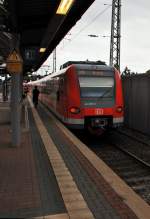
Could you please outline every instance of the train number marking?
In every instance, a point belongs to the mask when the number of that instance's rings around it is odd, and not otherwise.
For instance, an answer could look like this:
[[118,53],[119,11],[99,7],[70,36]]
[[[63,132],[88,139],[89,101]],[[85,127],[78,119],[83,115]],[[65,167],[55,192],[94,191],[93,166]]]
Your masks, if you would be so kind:
[[96,115],[103,115],[104,111],[103,113],[103,109],[96,109],[95,111]]

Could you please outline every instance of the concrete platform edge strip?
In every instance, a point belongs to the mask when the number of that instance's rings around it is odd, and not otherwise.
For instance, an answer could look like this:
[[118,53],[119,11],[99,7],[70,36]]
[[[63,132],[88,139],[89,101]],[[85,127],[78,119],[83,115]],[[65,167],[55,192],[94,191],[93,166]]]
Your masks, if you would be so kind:
[[[59,186],[65,205],[68,212],[68,215],[70,219],[94,219],[94,217],[92,213],[88,207],[82,195],[79,190],[70,173],[65,163],[56,147],[48,133],[42,121],[39,116],[37,111],[32,106],[30,98],[29,99],[29,100],[33,115],[34,119],[40,134],[46,150],[50,161],[52,166]],[[73,188],[75,192],[71,192],[70,188]]]
[[68,214],[58,214],[54,215],[50,215],[37,217],[33,218],[34,219],[69,219],[69,218]]
[[93,152],[84,144],[77,138],[57,119],[43,106],[42,106],[44,109],[51,117],[55,122],[56,124],[62,131],[76,146],[81,152],[96,169],[104,178],[128,206],[136,215],[138,217],[141,219],[149,219],[150,211],[150,206],[137,194],[114,172]]

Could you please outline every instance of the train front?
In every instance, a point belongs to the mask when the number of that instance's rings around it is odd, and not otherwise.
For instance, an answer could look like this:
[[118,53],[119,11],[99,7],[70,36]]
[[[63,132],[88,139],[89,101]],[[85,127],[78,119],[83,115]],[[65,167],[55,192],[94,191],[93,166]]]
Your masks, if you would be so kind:
[[77,70],[78,79],[80,88],[80,95],[81,113],[84,120],[84,127],[88,129],[91,133],[96,134],[103,134],[104,130],[122,125],[123,121],[123,103],[122,90],[121,79],[118,71],[112,67],[106,66],[88,66],[84,67],[80,66]]

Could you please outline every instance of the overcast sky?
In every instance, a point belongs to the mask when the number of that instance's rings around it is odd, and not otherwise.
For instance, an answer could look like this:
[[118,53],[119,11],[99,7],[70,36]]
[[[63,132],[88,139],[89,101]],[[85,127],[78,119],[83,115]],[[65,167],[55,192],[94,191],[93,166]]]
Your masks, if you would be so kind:
[[[95,61],[100,60],[104,61],[109,65],[110,42],[111,20],[111,6],[105,5],[103,4],[110,4],[113,2],[110,0],[95,0],[95,1],[82,17],[70,31],[68,35],[66,35],[64,40],[58,45],[57,50],[57,71],[60,65],[70,60],[77,60],[81,61],[86,60]],[[122,0],[121,17],[121,71],[127,66],[132,71],[142,73],[150,69],[150,11],[150,0]],[[49,64],[52,70],[52,54],[48,59],[45,64]],[[88,37],[88,34],[95,34],[100,37],[94,38]],[[96,15],[100,14],[101,11],[103,13],[100,15],[93,21]],[[104,35],[109,37],[101,37]]]

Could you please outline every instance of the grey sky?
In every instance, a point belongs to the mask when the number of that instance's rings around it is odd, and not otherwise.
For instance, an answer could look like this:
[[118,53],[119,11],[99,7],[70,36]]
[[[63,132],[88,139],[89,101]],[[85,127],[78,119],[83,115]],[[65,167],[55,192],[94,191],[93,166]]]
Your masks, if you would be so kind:
[[[57,69],[59,69],[59,66],[65,62],[71,60],[86,60],[86,59],[95,61],[100,60],[105,61],[108,65],[109,63],[110,37],[101,37],[104,35],[110,35],[111,23],[111,6],[100,16],[91,24],[90,24],[95,17],[95,16],[108,7],[103,4],[111,4],[112,1],[106,0],[96,0],[93,4],[77,23],[70,31],[71,35],[68,34],[62,42],[58,45],[57,50]],[[150,69],[150,28],[149,30],[150,22],[150,0],[122,0],[122,9],[121,36],[121,71],[127,66],[133,71],[142,73],[149,69]],[[46,62],[48,64],[52,67],[52,54]],[[88,37],[88,34],[95,34],[100,36],[98,38],[94,38]],[[78,33],[81,31],[80,35]],[[82,31],[80,30],[85,29]]]

